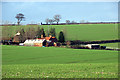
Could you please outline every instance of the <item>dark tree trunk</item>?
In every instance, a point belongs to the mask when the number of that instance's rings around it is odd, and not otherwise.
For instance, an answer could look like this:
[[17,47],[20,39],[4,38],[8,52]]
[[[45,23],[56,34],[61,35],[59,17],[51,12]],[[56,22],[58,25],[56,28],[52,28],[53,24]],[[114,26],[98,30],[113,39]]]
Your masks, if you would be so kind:
[[18,22],[17,22],[19,26],[20,24],[19,20]]

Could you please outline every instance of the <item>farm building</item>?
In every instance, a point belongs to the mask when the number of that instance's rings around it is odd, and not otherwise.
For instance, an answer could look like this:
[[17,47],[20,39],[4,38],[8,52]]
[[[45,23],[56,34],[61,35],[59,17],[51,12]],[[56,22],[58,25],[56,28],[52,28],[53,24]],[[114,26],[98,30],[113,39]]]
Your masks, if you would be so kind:
[[41,47],[46,45],[46,40],[44,39],[28,39],[30,40],[26,40],[24,43],[25,46],[37,46]]
[[[40,46],[38,47],[47,46],[45,47],[52,46],[57,46],[57,42],[56,44],[57,40],[55,37],[49,36],[51,37],[44,37],[46,38],[41,37],[43,38],[32,39],[26,40],[24,43],[25,46]],[[41,36],[42,36],[42,35],[41,34]]]
[[88,44],[86,45],[81,45],[81,47],[89,48],[90,49],[99,49],[100,47],[100,45],[98,44]]

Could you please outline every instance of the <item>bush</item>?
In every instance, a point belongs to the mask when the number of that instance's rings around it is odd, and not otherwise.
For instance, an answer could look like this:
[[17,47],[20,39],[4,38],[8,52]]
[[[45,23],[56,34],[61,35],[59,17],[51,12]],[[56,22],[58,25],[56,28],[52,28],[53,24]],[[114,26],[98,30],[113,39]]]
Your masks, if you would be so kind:
[[65,41],[64,34],[62,31],[59,33],[59,40],[58,41],[62,43],[66,42]]

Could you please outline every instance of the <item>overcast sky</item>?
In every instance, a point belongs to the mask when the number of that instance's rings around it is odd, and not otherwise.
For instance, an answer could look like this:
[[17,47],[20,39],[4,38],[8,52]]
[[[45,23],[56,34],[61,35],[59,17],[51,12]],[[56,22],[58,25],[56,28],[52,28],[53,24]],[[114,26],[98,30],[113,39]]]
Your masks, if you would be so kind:
[[60,22],[65,22],[65,20],[69,20],[71,21],[73,20],[77,22],[80,22],[80,20],[83,20],[91,22],[104,22],[118,21],[118,2],[2,2],[2,20],[5,21],[9,21],[14,23],[18,20],[16,19],[15,18],[16,14],[21,13],[23,13],[24,14],[26,18],[25,21],[21,22],[24,24],[27,24],[32,22],[33,23],[38,23],[45,22],[46,17],[47,18],[51,18],[52,19],[54,15],[59,14],[63,17],[62,18]]

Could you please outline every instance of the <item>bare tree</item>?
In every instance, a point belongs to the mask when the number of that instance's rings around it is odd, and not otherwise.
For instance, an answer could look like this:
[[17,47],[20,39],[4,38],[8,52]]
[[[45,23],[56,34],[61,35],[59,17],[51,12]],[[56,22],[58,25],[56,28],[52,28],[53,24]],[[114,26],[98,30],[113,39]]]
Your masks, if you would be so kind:
[[70,23],[76,23],[78,23],[74,21],[74,20]]
[[46,24],[50,23],[49,22],[49,18],[48,18],[45,20]]
[[19,21],[17,21],[18,25],[19,25],[22,20],[25,19],[24,15],[22,13],[18,13],[20,14],[17,14],[15,18]]
[[80,23],[85,23],[85,20],[81,20]]
[[55,14],[54,19],[57,23],[58,24],[61,18],[61,15],[56,15]]
[[12,35],[13,33],[12,29],[10,29],[12,28],[8,26],[4,26],[3,28],[2,26],[2,39],[5,40],[9,40],[15,35]]
[[89,23],[89,21],[86,21],[86,23]]
[[55,21],[53,19],[49,19],[49,23],[51,24]]
[[25,33],[26,39],[34,39],[35,38],[37,33],[36,32],[34,27],[29,27],[26,31]]
[[66,20],[66,24],[69,24],[70,22],[70,20]]
[[49,32],[51,36],[57,37],[56,36],[55,28],[50,28],[50,32]]

